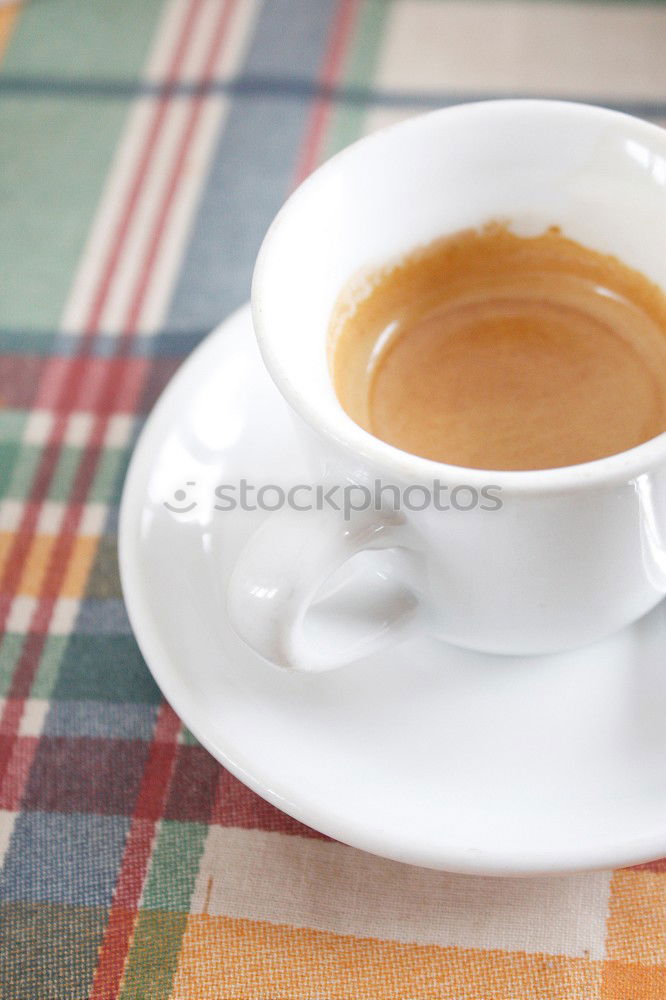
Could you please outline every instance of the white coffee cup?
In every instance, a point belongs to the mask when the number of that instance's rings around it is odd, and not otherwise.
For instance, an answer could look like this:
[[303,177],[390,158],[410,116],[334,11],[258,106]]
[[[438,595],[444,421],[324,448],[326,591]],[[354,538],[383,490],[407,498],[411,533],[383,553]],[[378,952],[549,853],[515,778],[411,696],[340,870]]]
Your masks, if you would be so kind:
[[[330,508],[306,515],[289,508],[270,515],[242,552],[229,584],[228,608],[232,624],[249,645],[272,662],[301,670],[319,670],[354,661],[421,629],[454,644],[495,653],[530,654],[553,652],[588,644],[627,625],[652,608],[666,591],[666,433],[621,454],[576,466],[538,471],[487,471],[450,466],[401,451],[364,431],[342,409],[333,390],[327,355],[328,324],[336,298],[349,278],[443,235],[494,220],[506,220],[516,232],[529,236],[556,223],[566,235],[593,249],[613,254],[666,289],[666,131],[620,113],[580,104],[533,100],[508,100],[456,106],[414,118],[363,139],[320,167],[289,199],[269,229],[257,260],[252,291],[253,319],[261,353],[273,381],[306,429],[306,445],[320,461],[325,481],[369,486],[377,482],[431,489],[435,482],[478,491],[493,485],[502,507],[445,510],[359,511],[348,519]],[[331,575],[362,550],[378,561],[361,608],[338,617],[326,632],[307,627],[307,612]]]

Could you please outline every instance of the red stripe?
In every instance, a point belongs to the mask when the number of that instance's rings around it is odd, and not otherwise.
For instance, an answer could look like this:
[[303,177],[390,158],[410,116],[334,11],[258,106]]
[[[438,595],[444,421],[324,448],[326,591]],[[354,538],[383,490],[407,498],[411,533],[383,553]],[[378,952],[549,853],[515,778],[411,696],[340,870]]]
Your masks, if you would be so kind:
[[2,390],[0,397],[0,407],[11,409],[29,409],[35,405],[34,399],[35,387],[41,377],[48,363],[47,359],[36,355],[0,354],[0,386]]
[[[81,459],[59,536],[52,550],[49,566],[41,589],[47,600],[38,609],[32,628],[42,634],[42,643],[52,611],[52,603],[59,593],[75,540],[82,508],[95,475],[100,451],[106,430],[108,414],[112,411],[127,377],[126,364],[136,365],[136,359],[124,359],[125,363],[107,367],[108,377],[99,395],[96,408],[98,413]],[[150,278],[176,192],[185,166],[187,155],[205,100],[205,84],[211,82],[232,12],[235,0],[226,0],[214,31],[201,77],[204,86],[193,101],[185,128],[151,234],[147,251],[130,304],[118,350],[122,351],[134,331],[144,300]],[[27,666],[19,662],[18,669],[20,674],[34,672],[41,654],[38,643],[34,643],[29,653]],[[85,385],[85,375],[79,374],[79,380]]]
[[4,706],[2,718],[0,718],[0,739],[14,734],[20,722],[23,710],[23,704],[8,696]]
[[[164,707],[151,747],[126,845],[108,925],[100,952],[92,995],[96,1000],[117,995],[136,918],[136,912],[147,870],[157,821],[164,807],[176,755],[177,720],[173,716],[173,730],[169,726],[170,710]],[[120,348],[136,325],[148,286],[152,269],[185,158],[187,142],[183,140],[150,242],[145,262],[138,279],[127,315]],[[88,448],[81,461],[72,496],[73,506],[68,510],[62,527],[61,538],[72,539],[96,467],[97,451],[103,437],[105,407],[100,407]],[[62,576],[72,550],[59,539],[43,589],[43,597],[32,624],[44,627],[49,621]],[[358,0],[343,0],[327,58],[322,83],[331,84],[339,70],[351,16]],[[315,163],[327,118],[326,107],[315,108],[305,153],[302,158],[302,164]],[[27,693],[38,662],[38,644],[32,634],[25,645],[29,651],[16,671],[17,687]],[[33,489],[24,515],[34,527],[38,501],[44,494],[57,460],[56,455],[41,478],[42,490]],[[118,365],[105,384],[100,400],[110,404],[122,381],[123,365]],[[86,339],[94,335],[102,309],[97,296],[86,330]],[[60,446],[67,418],[57,417],[51,442]],[[200,98],[191,110],[188,143],[195,129]],[[82,376],[78,372],[70,387],[73,396]],[[222,11],[227,20],[233,0],[228,1]],[[224,33],[221,29],[213,39],[221,44]],[[112,278],[108,278],[104,295],[108,294]]]
[[153,267],[168,217],[186,162],[187,153],[203,107],[206,94],[206,85],[211,83],[216,63],[219,56],[236,0],[226,0],[219,20],[214,31],[207,60],[201,78],[203,85],[192,103],[189,116],[168,181],[141,270],[140,270],[126,318],[124,333],[130,332],[136,326],[145,297]]
[[[332,88],[338,81],[341,74],[343,62],[359,7],[360,0],[340,0],[333,26],[330,40],[318,82],[324,88]],[[312,111],[303,147],[295,175],[295,185],[300,184],[316,166],[319,158],[331,111],[331,101],[326,98],[321,98],[316,101]]]
[[113,278],[129,231],[130,223],[151,164],[169,103],[170,91],[176,83],[182,67],[196,20],[202,9],[202,0],[192,0],[186,13],[180,36],[167,73],[166,80],[165,94],[158,102],[124,209],[116,227],[100,282],[92,304],[86,327],[86,336],[97,331],[102,311],[105,305]]
[[[136,365],[136,359],[125,359],[123,363],[106,366],[106,380],[99,394],[96,417],[79,464],[59,534],[50,554],[49,564],[41,588],[41,599],[31,622],[31,632],[38,633],[26,642],[14,676],[23,692],[38,666],[54,604],[60,591],[76,539],[83,507],[95,476],[110,413],[127,377],[126,365]],[[132,297],[124,330],[118,346],[120,352],[133,334],[167,221],[185,164],[188,150],[199,119],[205,98],[205,86],[193,101],[185,128],[152,231],[145,260]],[[235,0],[225,0],[212,37],[201,78],[203,85],[211,82],[215,66],[225,37]],[[12,697],[19,697],[21,693],[12,686]]]
[[[15,534],[0,580],[0,632],[5,630],[8,615],[23,565],[34,537],[40,505],[52,480],[60,454],[68,415],[74,408],[76,385],[85,384],[85,373],[81,369],[81,358],[76,358],[66,364],[66,376],[62,381],[54,423],[32,483],[20,523]],[[153,154],[157,136],[156,125],[162,126],[168,97],[164,96],[158,103],[140,162],[137,177],[129,193],[130,209],[124,212],[113,243],[102,278],[100,287],[105,289],[104,296],[108,293],[112,268],[117,262],[119,249],[126,236],[128,220],[146,176],[147,168]],[[183,64],[186,47],[191,37],[195,19],[201,7],[202,0],[191,0],[184,19],[180,37],[167,71],[167,84],[171,86],[176,83]],[[98,292],[94,301],[80,348],[84,353],[95,331],[95,321],[99,317],[101,297]],[[54,373],[48,366],[41,383],[48,386]],[[0,776],[2,773],[2,758],[0,753]],[[39,399],[40,388],[36,391]]]
[[[165,706],[156,728],[125,848],[105,936],[101,946],[90,1000],[103,1000],[117,995],[120,986],[138,911],[138,906],[150,859],[156,824],[163,811],[176,757],[175,742],[180,725],[174,713]],[[189,116],[160,207],[143,266],[139,274],[126,318],[121,345],[130,337],[138,321],[159,247],[183,170],[205,97],[205,86],[192,103]],[[225,0],[211,42],[202,77],[203,85],[210,82],[221,51],[236,0]],[[117,379],[109,379],[104,396],[112,398],[117,389]]]
[[[52,550],[39,601],[13,675],[6,704],[0,719],[0,797],[6,797],[4,778],[12,758],[12,752],[25,700],[29,694],[43,650],[54,605],[67,569],[83,507],[96,471],[107,422],[98,418],[92,430],[90,441],[81,458],[70,500],[60,531]],[[4,630],[23,566],[35,535],[41,502],[48,492],[61,452],[68,416],[78,403],[78,390],[93,381],[87,377],[99,368],[98,359],[77,356],[69,364],[61,384],[59,406],[49,440],[44,450],[0,580],[0,632]],[[112,269],[110,263],[119,259],[116,250],[124,241],[131,209],[144,182],[157,140],[156,122],[162,127],[167,100],[165,95],[158,103],[138,167],[137,175],[129,193],[130,211],[125,207],[100,284],[108,291]],[[181,30],[167,73],[167,85],[174,85],[181,71],[196,19],[202,7],[202,0],[191,0],[185,14]],[[79,350],[84,356],[95,334],[101,299],[99,293],[95,298]],[[124,358],[122,364],[107,365],[107,382],[117,386],[122,383],[130,362]],[[113,392],[106,391],[104,398],[113,398]]]
[[[175,746],[164,743],[160,752],[154,740],[151,760],[144,775],[143,792],[139,796],[122,863],[107,930],[100,951],[91,1000],[115,996],[119,989],[134,927],[142,888],[150,857],[155,824],[163,810],[175,759]],[[192,117],[174,166],[149,252],[139,277],[126,322],[126,331],[131,330],[136,323],[146,291],[148,280],[168,211],[184,161],[190,134],[194,129],[199,108],[193,108]],[[324,73],[325,82],[333,82],[342,60],[342,54],[351,26],[351,13],[358,0],[343,0],[341,12]],[[320,113],[311,132],[310,155],[316,155],[327,119]],[[225,33],[221,27],[220,40]]]
[[176,744],[181,722],[166,702],[160,710],[131,825],[128,833],[112,906],[99,954],[90,1000],[108,1000],[118,994],[138,911],[138,907],[149,863],[157,823],[163,811],[178,749]]
[[262,798],[243,784],[224,768],[220,767],[210,813],[209,823],[219,826],[276,832],[315,839],[330,840],[330,838],[292,818]]
[[25,787],[39,743],[39,738],[31,736],[21,736],[12,740],[12,746],[2,790],[0,797],[0,809],[14,812],[18,811],[21,799],[24,793]]

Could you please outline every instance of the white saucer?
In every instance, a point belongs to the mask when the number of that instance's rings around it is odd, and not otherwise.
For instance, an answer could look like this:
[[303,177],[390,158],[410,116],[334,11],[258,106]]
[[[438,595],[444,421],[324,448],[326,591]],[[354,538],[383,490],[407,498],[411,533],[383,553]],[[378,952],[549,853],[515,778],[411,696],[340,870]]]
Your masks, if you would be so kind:
[[[234,634],[225,618],[225,583],[238,551],[265,513],[215,511],[214,487],[245,479],[256,484],[309,482],[308,470],[288,410],[261,364],[247,307],[228,319],[198,348],[176,375],[148,420],[131,463],[120,513],[120,552],[123,587],[131,621],[143,653],[164,694],[187,725],[212,754],[246,784],[287,813],[334,838],[381,855],[429,867],[479,874],[530,874],[618,867],[666,855],[666,605],[662,604],[641,622],[611,639],[573,653],[543,658],[505,658],[471,653],[422,637],[356,665],[324,674],[296,675],[280,671],[253,654]],[[168,511],[165,501],[177,507],[197,506],[180,514]]]

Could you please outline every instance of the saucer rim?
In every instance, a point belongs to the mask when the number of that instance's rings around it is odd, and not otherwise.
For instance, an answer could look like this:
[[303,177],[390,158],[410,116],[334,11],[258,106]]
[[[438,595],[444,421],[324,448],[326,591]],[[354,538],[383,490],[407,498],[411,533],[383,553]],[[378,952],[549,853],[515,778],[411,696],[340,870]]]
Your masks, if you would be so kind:
[[188,729],[208,752],[247,787],[290,817],[344,844],[388,859],[422,867],[467,875],[494,876],[526,876],[563,875],[633,866],[660,859],[666,854],[666,830],[659,836],[632,838],[630,842],[611,842],[603,850],[598,847],[570,849],[557,852],[540,849],[527,852],[523,849],[489,851],[485,849],[438,843],[424,848],[401,839],[399,830],[385,831],[383,836],[368,830],[347,814],[336,814],[327,802],[326,808],[314,801],[297,802],[280,792],[280,782],[263,769],[247,761],[243,746],[235,746],[219,732],[211,733],[205,723],[205,716],[198,717],[195,701],[185,687],[177,685],[182,672],[161,641],[158,629],[144,605],[142,575],[138,547],[132,544],[143,502],[145,480],[152,466],[156,439],[161,439],[165,425],[173,423],[173,402],[178,398],[181,385],[207,354],[213,354],[231,327],[253,325],[248,302],[217,325],[190,354],[169,381],[146,419],[135,444],[122,490],[118,522],[118,552],[121,587],[131,627],[147,666],[161,692]]

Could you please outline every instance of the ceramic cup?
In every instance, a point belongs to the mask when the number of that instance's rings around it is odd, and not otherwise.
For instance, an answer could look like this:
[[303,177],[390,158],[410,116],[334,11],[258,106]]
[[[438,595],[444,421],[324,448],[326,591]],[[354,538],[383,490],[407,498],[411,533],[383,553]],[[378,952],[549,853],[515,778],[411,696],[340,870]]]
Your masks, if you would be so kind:
[[[661,539],[666,521],[666,433],[626,452],[576,466],[538,471],[492,471],[449,466],[401,451],[359,428],[341,408],[334,393],[327,357],[327,330],[335,300],[349,278],[445,234],[503,219],[518,233],[531,236],[556,223],[566,235],[598,251],[611,253],[666,288],[666,131],[610,110],[566,102],[509,100],[455,106],[414,118],[361,140],[322,166],[292,195],[273,222],[258,256],[252,290],[253,319],[261,353],[272,379],[303,425],[305,445],[318,460],[324,482],[371,487],[376,482],[431,490],[436,481],[470,499],[490,486],[501,504],[460,502],[449,509],[358,510],[347,516],[328,508],[306,514],[287,508],[269,516],[241,554],[229,584],[229,618],[243,639],[271,662],[301,670],[321,670],[356,660],[419,631],[465,647],[501,654],[549,653],[590,643],[627,625],[652,608],[666,591],[666,553]],[[317,623],[322,594],[345,595],[353,595],[325,625]]]

